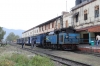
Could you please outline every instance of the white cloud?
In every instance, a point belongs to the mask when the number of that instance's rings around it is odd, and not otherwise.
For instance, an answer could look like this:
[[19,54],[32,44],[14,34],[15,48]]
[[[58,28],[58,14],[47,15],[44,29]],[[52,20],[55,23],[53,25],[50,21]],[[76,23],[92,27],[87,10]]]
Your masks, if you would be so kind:
[[[13,29],[22,29],[26,30],[31,28],[37,25],[47,21],[57,16],[58,15],[60,15],[62,11],[66,11],[66,0],[0,0],[0,7],[1,5],[0,10],[0,26]],[[67,8],[69,12],[71,10],[69,9],[73,6],[74,6],[75,1],[73,0],[67,0]]]

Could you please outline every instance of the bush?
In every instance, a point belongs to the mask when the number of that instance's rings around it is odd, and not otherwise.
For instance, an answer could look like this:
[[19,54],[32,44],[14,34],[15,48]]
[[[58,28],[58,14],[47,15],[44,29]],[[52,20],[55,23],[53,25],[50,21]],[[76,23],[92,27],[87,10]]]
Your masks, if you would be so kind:
[[27,63],[28,65],[29,59],[28,60],[27,56],[19,54],[13,54],[10,59],[11,60],[15,62],[16,63],[15,66],[28,66]]
[[13,61],[5,59],[1,60],[0,61],[0,66],[14,66],[15,63]]
[[31,64],[35,66],[54,66],[54,65],[50,59],[46,57],[36,56],[34,57],[30,60],[29,64]]
[[[19,54],[18,54],[14,54],[10,57],[11,56],[6,57],[8,56],[2,57],[2,60],[0,60],[0,66],[54,66],[54,65],[50,59],[46,57],[42,57],[38,55],[39,56],[32,57],[30,60],[27,56]],[[3,60],[3,58],[4,58],[4,59]]]

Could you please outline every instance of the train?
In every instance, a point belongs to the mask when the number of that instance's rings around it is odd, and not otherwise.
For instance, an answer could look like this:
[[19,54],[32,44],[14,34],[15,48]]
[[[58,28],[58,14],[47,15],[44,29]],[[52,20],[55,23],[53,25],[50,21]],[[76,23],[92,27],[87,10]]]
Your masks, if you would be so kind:
[[66,28],[64,29],[56,30],[49,32],[45,33],[30,37],[17,39],[17,43],[20,44],[24,42],[26,42],[26,44],[30,45],[33,39],[34,40],[35,38],[35,42],[33,42],[37,45],[36,46],[44,48],[56,49],[67,50],[75,50],[77,48],[77,44],[78,46],[80,39],[79,41],[80,36],[81,35],[74,30],[75,29],[70,28]]

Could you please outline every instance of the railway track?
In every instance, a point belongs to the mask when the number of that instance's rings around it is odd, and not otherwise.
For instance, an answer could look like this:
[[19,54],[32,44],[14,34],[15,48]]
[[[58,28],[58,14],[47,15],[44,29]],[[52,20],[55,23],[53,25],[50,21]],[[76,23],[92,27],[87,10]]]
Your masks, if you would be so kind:
[[[91,65],[79,62],[68,59],[67,59],[53,55],[48,53],[36,50],[32,50],[28,48],[24,48],[23,50],[25,50],[36,54],[37,55],[46,56],[50,58],[52,60],[60,63],[66,66],[91,66]],[[17,46],[12,44],[10,45],[14,46],[19,47]],[[21,49],[23,48],[19,48]]]

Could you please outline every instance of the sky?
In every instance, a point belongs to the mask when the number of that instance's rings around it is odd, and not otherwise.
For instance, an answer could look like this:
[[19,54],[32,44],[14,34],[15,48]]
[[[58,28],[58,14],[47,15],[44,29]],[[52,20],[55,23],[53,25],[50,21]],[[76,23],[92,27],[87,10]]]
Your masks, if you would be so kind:
[[68,11],[68,12],[70,11],[73,6],[74,8],[75,2],[75,0],[0,0],[0,26],[3,27],[10,29],[18,29],[27,30],[40,24],[49,20],[58,16],[62,14],[62,11]]

